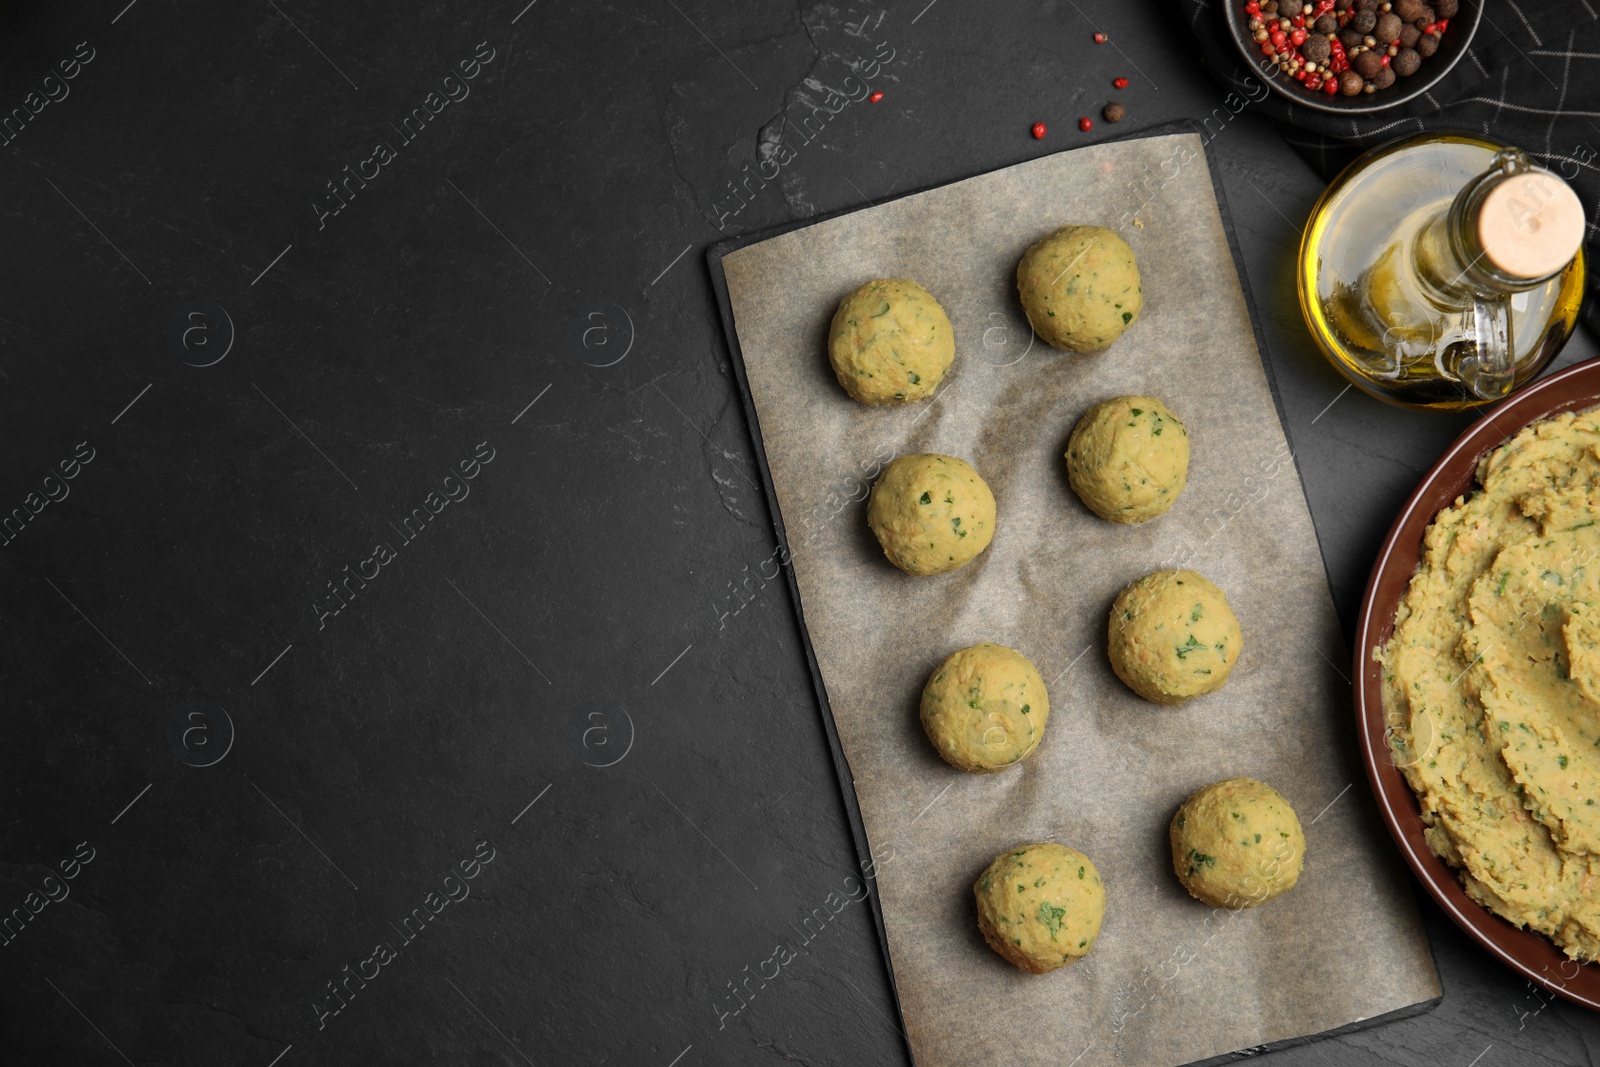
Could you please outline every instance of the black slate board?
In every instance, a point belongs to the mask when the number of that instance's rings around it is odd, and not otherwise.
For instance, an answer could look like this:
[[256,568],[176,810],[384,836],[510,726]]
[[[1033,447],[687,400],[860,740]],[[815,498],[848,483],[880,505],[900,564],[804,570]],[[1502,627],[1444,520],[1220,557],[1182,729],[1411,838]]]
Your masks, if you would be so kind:
[[[737,333],[722,260],[733,251],[788,233],[929,190],[916,188],[872,205],[861,205],[750,233],[712,245],[705,254],[724,334],[732,359],[768,511],[785,558],[791,551],[768,464],[759,421]],[[799,625],[811,677],[859,861],[866,864],[870,858],[866,832],[855,794],[853,777],[839,738],[807,626],[792,567],[783,566],[786,593]],[[1205,127],[1193,122],[1179,122],[1139,131],[1111,141],[1129,140],[1178,133],[1195,133],[1201,137],[1215,196],[1259,351],[1266,353],[1266,342],[1249,285],[1244,284],[1244,263],[1221,179],[1221,169]],[[1197,1062],[1193,1067],[1226,1063],[1427,1013],[1440,1004],[1441,996],[1322,1033],[1276,1042]],[[877,884],[871,883],[870,896],[874,925],[898,1011],[900,1005]],[[1280,422],[1284,422],[1284,406],[1270,360],[1262,360]],[[1296,464],[1301,491],[1305,493],[1304,475]],[[911,1056],[909,1041],[905,1042],[907,1057]]]

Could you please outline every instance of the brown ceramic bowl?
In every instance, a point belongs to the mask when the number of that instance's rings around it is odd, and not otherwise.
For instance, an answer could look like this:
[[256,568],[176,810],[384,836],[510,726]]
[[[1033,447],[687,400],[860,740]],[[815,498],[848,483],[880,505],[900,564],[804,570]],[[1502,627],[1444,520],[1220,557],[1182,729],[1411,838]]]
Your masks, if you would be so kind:
[[1391,758],[1382,703],[1381,670],[1372,653],[1391,636],[1397,607],[1418,564],[1425,532],[1438,511],[1474,490],[1477,460],[1532,422],[1564,412],[1600,406],[1600,360],[1593,360],[1544,378],[1494,408],[1458,438],[1422,479],[1397,517],[1379,553],[1367,586],[1355,640],[1355,697],[1360,746],[1367,772],[1385,823],[1412,870],[1451,918],[1495,957],[1533,982],[1581,1005],[1600,1010],[1600,964],[1576,964],[1542,936],[1512,925],[1466,896],[1453,870],[1431,851],[1423,838],[1423,825],[1417,799]]

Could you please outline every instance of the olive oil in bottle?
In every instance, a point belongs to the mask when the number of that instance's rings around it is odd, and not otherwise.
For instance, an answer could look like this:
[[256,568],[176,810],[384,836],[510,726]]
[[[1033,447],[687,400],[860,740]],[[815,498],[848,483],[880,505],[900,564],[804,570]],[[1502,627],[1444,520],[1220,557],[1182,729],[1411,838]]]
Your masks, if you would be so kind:
[[1580,246],[1585,228],[1581,202],[1558,175],[1533,165],[1524,153],[1472,136],[1444,132],[1412,138],[1367,152],[1337,177],[1316,204],[1302,241],[1297,282],[1304,317],[1325,356],[1353,383],[1379,399],[1416,408],[1459,409],[1498,400],[1539,374],[1571,335],[1582,296],[1585,268]]

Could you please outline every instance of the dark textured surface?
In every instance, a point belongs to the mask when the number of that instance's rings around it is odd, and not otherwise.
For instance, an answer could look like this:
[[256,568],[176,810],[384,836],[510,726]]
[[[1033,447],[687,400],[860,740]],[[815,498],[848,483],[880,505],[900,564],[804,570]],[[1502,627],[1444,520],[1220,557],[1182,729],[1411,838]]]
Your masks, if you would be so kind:
[[[5,288],[0,304],[1,507],[39,511],[4,543],[4,837],[0,844],[0,906],[38,912],[5,933],[0,1042],[6,1063],[380,1063],[857,1064],[905,1061],[869,910],[842,895],[855,858],[790,607],[778,584],[745,583],[774,550],[700,252],[721,237],[956,179],[1092,140],[1074,128],[1128,75],[1126,130],[1206,113],[1222,103],[1178,26],[1135,5],[912,3],[895,7],[522,2],[452,11],[439,6],[113,3],[0,6],[0,106],[40,108],[3,149]],[[1371,555],[1408,488],[1461,423],[1384,408],[1352,392],[1314,355],[1296,318],[1289,261],[1318,180],[1265,126],[1246,116],[1211,127],[1340,611],[1350,620]],[[1447,996],[1433,1014],[1269,1056],[1274,1064],[1591,1064],[1600,1021],[1532,994],[1427,908]],[[742,210],[727,184],[833,88],[848,99],[867,84],[886,93],[821,120]],[[729,986],[759,972],[781,941],[798,952],[742,1011]],[[833,895],[838,914],[809,943],[791,926]],[[438,111],[409,142],[394,127],[432,91]],[[339,211],[326,186],[348,167],[370,176]],[[469,82],[443,82],[459,62],[492,53]],[[70,82],[43,79],[89,48]],[[366,573],[339,601],[327,583]]]

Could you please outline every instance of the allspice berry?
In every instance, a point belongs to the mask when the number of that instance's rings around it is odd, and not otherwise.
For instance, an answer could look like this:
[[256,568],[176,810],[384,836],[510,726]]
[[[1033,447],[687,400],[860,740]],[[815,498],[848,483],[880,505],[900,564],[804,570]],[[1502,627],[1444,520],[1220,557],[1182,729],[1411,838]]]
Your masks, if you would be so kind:
[[1405,48],[1415,47],[1422,34],[1421,29],[1411,22],[1403,24],[1398,37],[1398,43],[1400,47]]
[[1394,0],[1392,10],[1396,14],[1403,20],[1407,22],[1415,22],[1425,17],[1427,5],[1422,0]]
[[1390,67],[1397,76],[1407,77],[1413,74],[1420,68],[1421,58],[1417,50],[1408,48],[1401,50],[1391,61]]
[[1115,123],[1121,121],[1125,115],[1125,108],[1121,103],[1115,102],[1109,102],[1103,110],[1103,118],[1109,123]]
[[1417,43],[1416,50],[1422,58],[1426,58],[1435,54],[1439,45],[1439,36],[1432,34],[1423,34]]
[[1381,90],[1386,89],[1394,84],[1395,80],[1395,72],[1389,67],[1383,67],[1380,73],[1370,80],[1369,84],[1373,86],[1375,90]]
[[1363,90],[1365,82],[1362,76],[1354,70],[1345,70],[1339,74],[1339,84],[1340,92],[1345,96],[1352,96],[1359,95]]
[[1314,32],[1325,37],[1337,33],[1339,26],[1337,17],[1330,13],[1325,13],[1317,18],[1313,24]]
[[1377,16],[1372,10],[1363,10],[1356,13],[1349,21],[1349,27],[1364,36],[1372,33],[1377,21]]
[[1377,19],[1373,35],[1380,42],[1386,44],[1393,42],[1400,36],[1404,23],[1400,18],[1391,11],[1383,14]]
[[1374,79],[1384,67],[1379,54],[1371,49],[1360,53],[1351,60],[1351,66],[1354,72],[1364,79]]
[[1304,58],[1319,65],[1328,61],[1331,56],[1331,44],[1326,36],[1312,35],[1306,39],[1301,49]]
[[1363,46],[1363,36],[1348,26],[1338,32],[1338,37],[1346,52],[1350,53]]
[[1458,0],[1434,0],[1432,5],[1437,19],[1448,19],[1453,18],[1459,13],[1459,5]]

